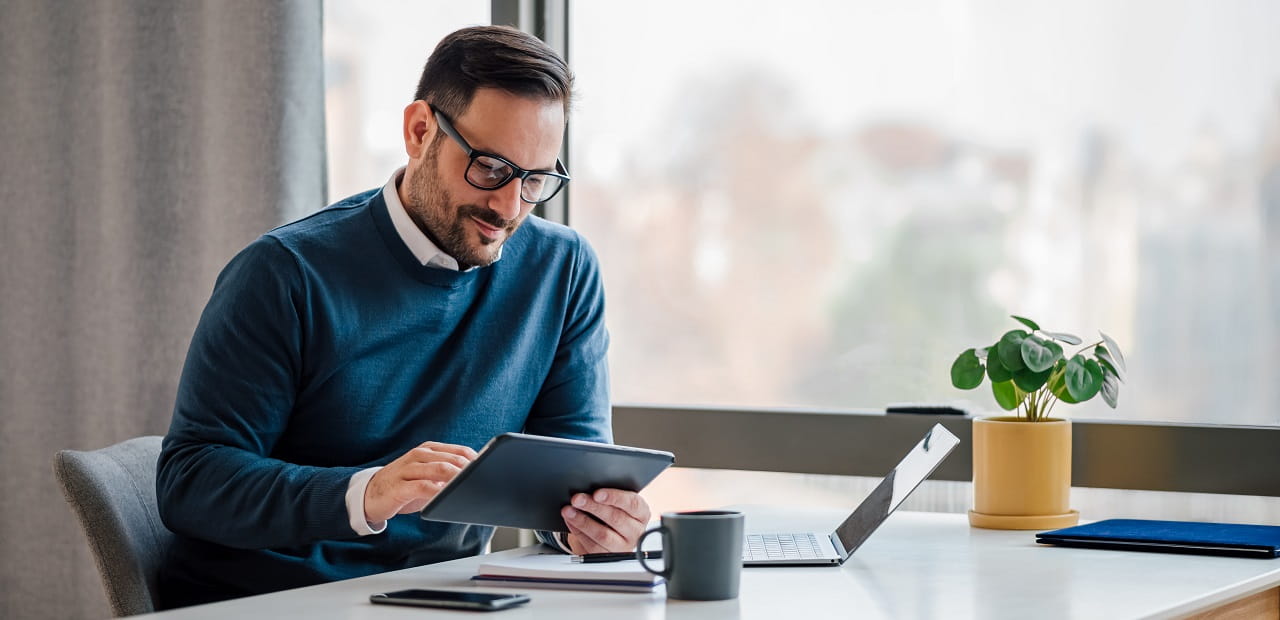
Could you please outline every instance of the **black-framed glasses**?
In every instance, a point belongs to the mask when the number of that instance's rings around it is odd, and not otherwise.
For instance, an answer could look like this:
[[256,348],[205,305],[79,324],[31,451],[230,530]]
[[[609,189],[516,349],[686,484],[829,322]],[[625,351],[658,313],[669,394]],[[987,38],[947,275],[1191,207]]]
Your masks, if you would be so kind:
[[540,204],[552,198],[571,180],[561,161],[557,158],[555,172],[524,170],[501,156],[473,149],[456,130],[447,116],[437,109],[434,105],[429,105],[441,129],[461,147],[471,160],[463,176],[471,186],[484,190],[497,190],[518,177],[521,181],[520,196],[523,201],[532,204]]

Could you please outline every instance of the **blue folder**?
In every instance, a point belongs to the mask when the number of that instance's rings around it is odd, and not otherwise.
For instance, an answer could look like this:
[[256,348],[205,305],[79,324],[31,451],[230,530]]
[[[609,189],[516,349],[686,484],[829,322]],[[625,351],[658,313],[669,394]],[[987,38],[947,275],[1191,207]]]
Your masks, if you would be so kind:
[[1112,519],[1074,527],[1038,533],[1036,539],[1038,543],[1072,547],[1080,547],[1260,558],[1280,558],[1280,526],[1124,519]]

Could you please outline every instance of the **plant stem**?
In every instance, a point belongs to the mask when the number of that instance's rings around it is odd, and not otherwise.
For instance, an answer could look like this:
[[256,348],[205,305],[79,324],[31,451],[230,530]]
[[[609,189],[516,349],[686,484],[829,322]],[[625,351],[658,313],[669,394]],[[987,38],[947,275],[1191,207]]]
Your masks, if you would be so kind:
[[1054,394],[1050,391],[1047,396],[1048,404],[1043,413],[1045,417],[1047,417],[1056,403],[1060,401]]

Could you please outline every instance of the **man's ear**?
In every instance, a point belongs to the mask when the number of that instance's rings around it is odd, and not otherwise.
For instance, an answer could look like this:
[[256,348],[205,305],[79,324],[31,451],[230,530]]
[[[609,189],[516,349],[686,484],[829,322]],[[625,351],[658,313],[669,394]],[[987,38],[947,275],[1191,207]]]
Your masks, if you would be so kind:
[[403,128],[404,142],[407,155],[412,159],[419,159],[423,157],[437,129],[434,114],[426,102],[417,99],[404,108]]

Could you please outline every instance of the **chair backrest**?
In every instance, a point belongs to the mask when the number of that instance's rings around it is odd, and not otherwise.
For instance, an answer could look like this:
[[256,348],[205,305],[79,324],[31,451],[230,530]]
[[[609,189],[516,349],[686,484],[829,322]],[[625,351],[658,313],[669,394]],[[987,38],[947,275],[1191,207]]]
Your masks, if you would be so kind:
[[103,580],[113,613],[118,617],[155,611],[157,597],[156,580],[158,567],[174,536],[162,523],[158,512],[156,490],[156,469],[162,438],[158,436],[146,436],[128,440],[106,448],[87,452],[64,450],[57,453],[54,470],[65,496],[86,532],[95,562]]

